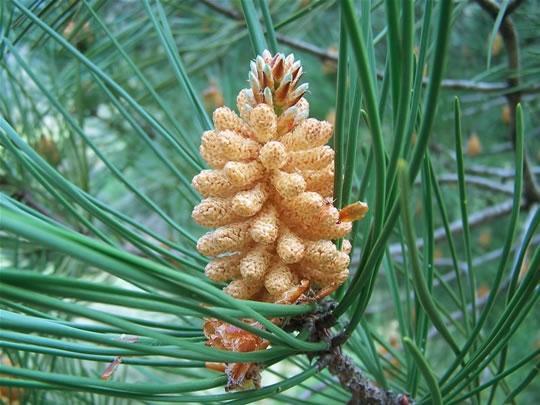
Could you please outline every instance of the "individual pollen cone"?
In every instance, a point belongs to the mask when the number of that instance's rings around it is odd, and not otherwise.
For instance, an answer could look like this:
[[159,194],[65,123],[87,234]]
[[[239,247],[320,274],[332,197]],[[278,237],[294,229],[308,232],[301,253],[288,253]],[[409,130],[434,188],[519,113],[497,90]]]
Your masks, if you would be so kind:
[[292,152],[289,155],[289,160],[284,169],[287,170],[300,169],[300,170],[304,169],[319,170],[334,162],[334,152],[330,146],[322,146],[302,151]]
[[230,199],[215,197],[209,197],[195,207],[192,213],[193,218],[200,224],[206,227],[214,227],[224,225],[239,220],[239,218],[234,207],[231,207],[231,203]]
[[259,247],[246,254],[246,255],[240,262],[239,266],[241,275],[244,280],[257,284],[261,284],[264,280],[272,256],[263,247]]
[[208,263],[205,269],[205,275],[213,281],[219,282],[223,282],[232,280],[237,278],[240,276],[239,267],[242,256],[238,254],[235,255],[227,256],[213,260],[212,262]]
[[272,185],[273,185],[278,193],[284,198],[291,198],[296,196],[304,191],[306,187],[306,182],[304,178],[301,174],[295,173],[289,173],[283,172],[279,170],[275,170],[272,175],[271,180]]
[[281,168],[285,163],[287,158],[287,152],[284,145],[277,141],[270,141],[263,146],[260,151],[259,159],[265,168],[270,170],[277,169]]
[[227,253],[244,250],[248,246],[250,241],[249,230],[250,223],[244,222],[224,226],[202,236],[197,243],[197,249],[203,254],[207,256],[216,256],[223,253]]
[[331,197],[333,193],[334,165],[330,163],[326,168],[318,170],[306,170],[302,171],[302,175],[305,181],[307,191],[313,191],[318,193],[324,197]]
[[286,227],[282,227],[281,234],[277,242],[276,251],[278,255],[284,263],[290,264],[291,263],[295,263],[299,261],[303,258],[305,249],[305,245],[303,241]]
[[233,111],[226,107],[220,107],[214,111],[213,116],[213,120],[216,130],[221,131],[230,130],[238,134],[247,138],[249,138],[254,135],[252,131],[249,127],[248,124],[239,117]]
[[241,162],[228,162],[225,166],[225,172],[230,182],[235,186],[240,187],[244,187],[255,183],[263,177],[265,173],[264,167],[259,161],[255,160],[247,163]]
[[[241,90],[237,98],[238,115],[227,107],[220,107],[213,112],[214,130],[203,133],[200,152],[212,170],[204,170],[193,179],[193,186],[205,199],[193,209],[193,219],[201,225],[218,228],[202,236],[196,245],[199,252],[212,258],[204,272],[212,281],[228,283],[223,291],[236,298],[287,304],[293,304],[306,293],[319,297],[327,296],[347,279],[351,244],[345,240],[341,250],[337,250],[332,240],[345,237],[352,229],[352,221],[361,219],[367,210],[367,204],[357,202],[339,212],[332,201],[334,177],[334,150],[326,145],[332,134],[332,124],[309,117],[309,104],[304,96],[308,88],[307,84],[300,84],[303,68],[293,55],[271,54],[266,50],[250,64],[249,88]],[[243,381],[249,368],[249,364],[240,366],[225,365],[231,386],[237,386],[235,374]],[[214,331],[227,329],[227,324],[216,320],[209,320]],[[219,347],[219,339],[212,339],[213,333],[207,333],[208,344]],[[242,339],[252,339],[246,331]],[[233,347],[223,346],[228,350],[237,350]]]
[[220,131],[218,140],[219,138],[221,149],[221,153],[224,158],[232,160],[241,160],[254,158],[258,155],[260,146],[257,142],[243,137],[230,130]]
[[233,186],[224,170],[203,170],[201,173],[195,176],[192,181],[194,188],[205,197],[226,197],[233,196],[236,192],[240,191],[240,188]]
[[285,265],[278,262],[273,265],[266,276],[264,284],[267,291],[276,299],[278,299],[289,290],[293,288],[297,284],[298,280],[296,275],[292,273],[290,269]]
[[240,299],[248,299],[252,297],[261,288],[261,284],[247,281],[243,279],[237,279],[230,282],[227,287],[223,288],[225,292],[235,298]]
[[219,141],[219,134],[215,131],[207,131],[203,133],[201,140],[200,152],[203,159],[207,162],[210,167],[215,168],[222,168],[228,160],[222,156],[221,149],[221,145]]
[[257,217],[253,219],[250,229],[250,237],[256,242],[264,244],[272,244],[277,238],[279,230],[279,222],[277,212],[273,205],[269,205],[264,209],[263,209]]
[[253,137],[259,142],[263,144],[274,138],[277,130],[277,119],[276,115],[271,107],[265,104],[259,104],[250,112],[249,119],[249,123],[250,123],[254,133]]
[[251,217],[260,211],[269,194],[268,189],[265,183],[259,183],[251,190],[237,193],[232,200],[231,204],[234,214],[244,217]]
[[292,131],[286,134],[281,138],[281,142],[291,151],[296,151],[308,149],[318,146],[325,145],[331,136],[332,134],[332,125],[327,122],[322,122],[312,118],[309,118],[305,120]]
[[468,139],[467,144],[467,154],[474,157],[480,154],[482,150],[482,145],[479,137],[477,133],[473,132]]

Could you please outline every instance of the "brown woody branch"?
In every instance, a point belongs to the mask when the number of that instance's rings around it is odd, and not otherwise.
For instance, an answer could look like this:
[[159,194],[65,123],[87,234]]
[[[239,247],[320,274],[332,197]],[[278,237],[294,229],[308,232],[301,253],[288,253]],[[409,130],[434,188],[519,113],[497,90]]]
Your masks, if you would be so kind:
[[[510,15],[521,4],[521,0],[514,0],[508,7],[503,17],[498,31],[503,39],[508,59],[508,68],[511,73],[507,80],[508,86],[511,90],[505,94],[510,111],[510,126],[509,137],[515,148],[516,136],[516,124],[515,119],[517,106],[520,102],[524,92],[520,88],[520,62],[518,34]],[[526,206],[540,201],[540,192],[534,174],[531,169],[527,155],[525,154],[523,167],[524,171],[524,197]],[[475,0],[477,4],[495,20],[499,13],[500,9],[498,4],[490,0]]]
[[330,299],[322,302],[317,311],[290,320],[284,326],[285,330],[306,330],[309,334],[309,341],[318,342],[327,342],[330,348],[325,351],[308,355],[317,358],[317,363],[320,369],[328,368],[329,372],[337,378],[342,386],[353,394],[348,404],[385,405],[407,405],[415,403],[407,394],[398,394],[375,385],[355,364],[351,358],[343,353],[341,346],[341,340],[339,335],[332,335],[331,328],[335,325],[336,320],[332,313],[336,303]]

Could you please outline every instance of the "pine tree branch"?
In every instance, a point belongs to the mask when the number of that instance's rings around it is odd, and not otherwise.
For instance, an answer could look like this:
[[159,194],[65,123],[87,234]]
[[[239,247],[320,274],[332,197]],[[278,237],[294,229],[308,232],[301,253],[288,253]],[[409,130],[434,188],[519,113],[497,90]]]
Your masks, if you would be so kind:
[[332,312],[336,305],[335,301],[327,299],[319,306],[318,311],[288,320],[284,326],[284,330],[306,330],[309,334],[309,341],[316,342],[328,342],[329,349],[321,352],[307,354],[311,358],[315,358],[320,370],[327,368],[331,374],[338,378],[340,385],[353,394],[348,404],[382,405],[407,405],[415,403],[406,393],[395,393],[380,387],[368,378],[349,356],[343,353],[341,346],[344,342],[341,335],[333,335],[331,329],[337,321]]
[[[503,40],[508,59],[508,68],[510,72],[514,72],[507,78],[508,87],[512,90],[505,94],[510,111],[510,123],[509,138],[515,147],[516,135],[516,124],[515,119],[517,107],[521,100],[524,91],[519,89],[520,83],[520,59],[518,38],[518,34],[515,26],[510,16],[511,12],[515,11],[522,1],[515,0],[510,4],[503,17],[499,28],[499,32]],[[524,193],[525,205],[528,206],[540,202],[540,190],[526,154],[523,161]],[[499,5],[491,0],[476,0],[474,1],[496,21],[500,9]]]
[[322,354],[318,362],[321,369],[327,367],[331,374],[337,376],[342,386],[346,388],[353,394],[349,404],[382,405],[406,405],[415,403],[405,394],[396,394],[391,391],[382,389],[371,382],[354,363],[350,357],[342,353],[341,348],[337,346],[326,353]]

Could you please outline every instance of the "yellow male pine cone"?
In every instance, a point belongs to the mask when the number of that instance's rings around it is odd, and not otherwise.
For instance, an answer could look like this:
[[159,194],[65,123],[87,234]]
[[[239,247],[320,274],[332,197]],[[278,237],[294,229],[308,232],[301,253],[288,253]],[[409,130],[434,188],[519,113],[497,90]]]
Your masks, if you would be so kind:
[[334,176],[334,151],[327,144],[333,129],[330,123],[309,118],[309,105],[304,97],[309,85],[299,83],[303,66],[291,55],[285,56],[279,53],[273,56],[267,50],[252,63],[249,75],[250,88],[241,90],[237,98],[238,115],[227,107],[218,108],[213,112],[214,130],[203,133],[200,152],[212,170],[204,170],[193,179],[193,186],[205,199],[193,209],[192,217],[202,226],[218,228],[199,238],[197,248],[202,254],[214,258],[206,267],[206,276],[217,282],[230,282],[224,291],[237,298],[276,302],[282,302],[288,291],[308,283],[314,291],[337,288],[348,276],[350,244],[345,242],[340,252],[331,240],[345,237],[351,230],[351,221],[361,218],[367,210],[365,203],[355,203],[354,214],[340,215],[332,200]]

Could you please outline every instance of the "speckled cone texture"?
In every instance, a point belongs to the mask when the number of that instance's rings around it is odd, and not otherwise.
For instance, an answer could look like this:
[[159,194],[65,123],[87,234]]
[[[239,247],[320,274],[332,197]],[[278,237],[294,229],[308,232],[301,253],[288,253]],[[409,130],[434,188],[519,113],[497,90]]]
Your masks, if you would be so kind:
[[290,55],[277,54],[273,56],[266,51],[252,63],[249,78],[250,88],[241,90],[237,98],[238,114],[225,106],[217,109],[213,113],[214,130],[205,132],[202,136],[200,151],[211,170],[204,170],[193,179],[193,185],[204,198],[194,209],[192,215],[197,224],[214,229],[199,238],[197,248],[203,255],[213,258],[205,270],[207,277],[217,282],[227,282],[226,292],[236,298],[282,303],[288,292],[307,282],[313,291],[336,288],[346,280],[348,275],[350,244],[346,240],[342,249],[338,250],[332,240],[345,237],[351,230],[351,221],[362,217],[368,208],[364,203],[355,206],[360,215],[344,216],[333,206],[332,200],[334,177],[334,150],[327,144],[333,130],[331,123],[309,118],[309,105],[304,96],[308,84],[298,85],[303,66]]

